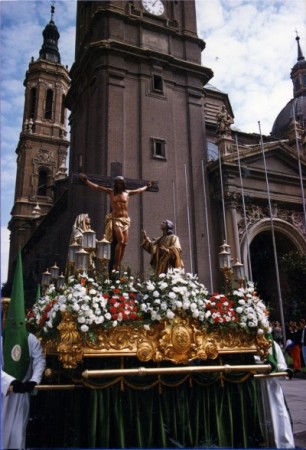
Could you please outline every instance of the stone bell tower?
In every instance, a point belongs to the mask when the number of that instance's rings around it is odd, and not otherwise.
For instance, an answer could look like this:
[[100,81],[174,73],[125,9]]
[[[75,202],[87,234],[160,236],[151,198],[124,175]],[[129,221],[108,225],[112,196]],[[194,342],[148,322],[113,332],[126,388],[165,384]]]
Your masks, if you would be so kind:
[[11,232],[11,239],[9,269],[9,280],[12,275],[12,266],[15,260],[18,249],[23,247],[52,207],[54,203],[53,188],[56,181],[67,177],[66,160],[68,148],[65,101],[69,84],[68,68],[62,65],[58,47],[59,33],[53,20],[54,6],[51,6],[51,19],[43,31],[43,42],[37,61],[32,58],[25,76],[24,84],[25,88],[25,100],[22,127],[16,151],[17,155],[17,169],[14,204],[11,213],[9,228]]
[[[123,176],[130,179],[147,180],[158,180],[159,193],[145,193],[130,200],[129,213],[132,220],[130,238],[125,255],[125,264],[141,272],[150,265],[140,246],[140,231],[143,227],[149,236],[159,236],[161,221],[167,218],[175,223],[175,233],[180,237],[186,270],[199,274],[202,280],[207,271],[207,224],[205,214],[203,163],[206,159],[203,98],[203,87],[212,76],[212,70],[201,66],[201,54],[206,44],[197,36],[195,1],[138,0],[130,1],[111,0],[107,1],[78,1],[75,61],[70,73],[71,85],[67,98],[67,105],[70,110],[71,138],[70,173],[74,174],[81,170],[88,175],[110,176],[112,162],[121,163]],[[70,192],[69,209],[72,216],[85,211],[90,214],[93,228],[102,237],[104,225],[104,216],[109,210],[106,196],[77,183]]]

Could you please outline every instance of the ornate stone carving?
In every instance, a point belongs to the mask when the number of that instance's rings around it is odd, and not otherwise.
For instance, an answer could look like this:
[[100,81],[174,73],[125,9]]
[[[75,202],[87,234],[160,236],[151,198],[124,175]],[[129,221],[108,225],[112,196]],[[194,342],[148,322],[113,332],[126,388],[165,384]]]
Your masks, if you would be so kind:
[[229,136],[231,135],[231,131],[230,126],[234,123],[233,119],[228,112],[224,104],[222,106],[216,115],[217,125],[217,134],[220,136]]
[[[303,216],[302,212],[290,209],[285,208],[280,205],[276,203],[272,205],[272,217],[283,220],[289,223],[295,227],[301,234],[306,235],[306,232],[303,221]],[[248,228],[262,219],[270,217],[269,208],[254,204],[246,205],[246,214],[247,226]],[[239,233],[240,237],[245,231],[245,221],[243,217],[238,223]],[[243,216],[242,204],[237,205],[237,211]]]
[[34,161],[39,164],[49,164],[53,162],[53,155],[52,151],[46,149],[40,148],[42,149],[39,149],[37,156]]

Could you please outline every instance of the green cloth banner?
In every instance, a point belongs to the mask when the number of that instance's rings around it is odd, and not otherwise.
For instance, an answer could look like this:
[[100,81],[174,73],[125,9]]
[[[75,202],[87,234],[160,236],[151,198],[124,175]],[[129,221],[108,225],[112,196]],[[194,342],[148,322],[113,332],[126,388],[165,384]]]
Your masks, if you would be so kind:
[[5,330],[3,336],[3,370],[18,380],[22,381],[26,374],[30,363],[28,340],[28,333],[26,329],[25,318],[24,294],[22,262],[20,249],[17,258],[17,263],[14,276],[11,298],[9,306]]

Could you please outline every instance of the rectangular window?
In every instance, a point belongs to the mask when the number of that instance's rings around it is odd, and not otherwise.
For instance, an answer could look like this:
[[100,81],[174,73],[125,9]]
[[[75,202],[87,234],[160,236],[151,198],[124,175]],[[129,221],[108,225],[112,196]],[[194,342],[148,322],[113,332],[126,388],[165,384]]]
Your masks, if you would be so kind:
[[45,119],[52,119],[53,101],[53,90],[49,89],[48,89],[46,94],[45,107]]
[[163,80],[161,76],[159,75],[154,74],[153,77],[153,90],[159,92],[159,93],[163,93],[164,91],[163,84]]
[[166,160],[166,151],[165,140],[158,139],[154,138],[152,138],[152,153],[153,158]]
[[32,88],[31,90],[30,97],[30,118],[35,118],[36,110],[36,102],[37,92],[36,88]]
[[62,99],[61,112],[61,123],[64,124],[65,124],[65,95],[62,95]]

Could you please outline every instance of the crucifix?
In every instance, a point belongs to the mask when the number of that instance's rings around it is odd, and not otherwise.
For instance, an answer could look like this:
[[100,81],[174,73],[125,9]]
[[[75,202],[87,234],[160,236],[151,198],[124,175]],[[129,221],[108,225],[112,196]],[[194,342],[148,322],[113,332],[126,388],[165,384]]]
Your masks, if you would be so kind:
[[[129,197],[148,191],[158,192],[158,183],[150,181],[142,181],[122,178],[122,163],[111,163],[111,177],[105,176],[78,174],[72,174],[72,183],[81,183],[95,190],[106,193],[110,196],[111,208],[111,213],[106,215],[105,226],[105,231],[106,239],[112,241],[112,246],[114,258],[113,268],[119,272],[121,263],[127,243],[130,224],[130,219],[128,215],[128,209]],[[113,180],[114,184],[112,188]]]
[[[122,173],[122,163],[118,162],[112,162],[111,165],[111,176],[91,174],[87,174],[89,180],[95,183],[104,185],[106,187],[112,187],[113,183],[115,177],[119,176],[123,176]],[[150,181],[146,180],[138,180],[126,178],[124,177],[126,189],[130,189],[132,190],[136,189],[145,185]],[[151,181],[152,185],[146,191],[153,192],[159,192],[158,181]],[[79,173],[72,173],[72,184],[83,184],[79,177]],[[79,172],[83,172],[80,169]]]

